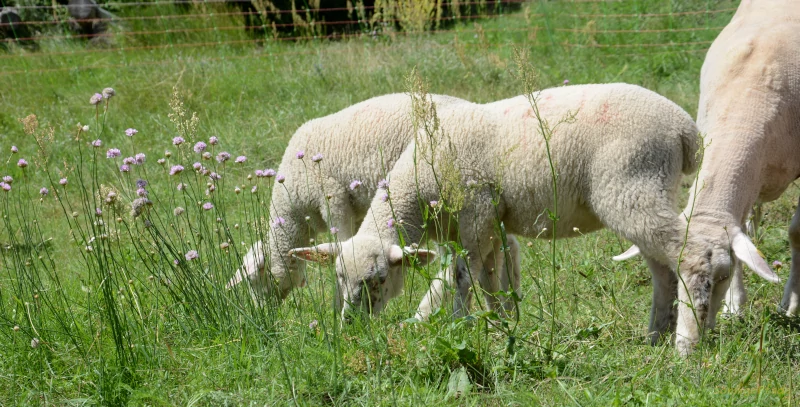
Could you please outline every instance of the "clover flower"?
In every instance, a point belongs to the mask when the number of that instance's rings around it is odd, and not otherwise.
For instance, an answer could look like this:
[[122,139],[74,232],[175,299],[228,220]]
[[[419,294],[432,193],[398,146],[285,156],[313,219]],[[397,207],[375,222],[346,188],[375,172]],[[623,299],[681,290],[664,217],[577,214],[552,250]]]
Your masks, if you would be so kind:
[[387,226],[389,229],[393,229],[395,225],[395,220],[392,218],[387,221]]
[[136,182],[137,189],[138,188],[145,188],[148,184],[147,180],[139,179]]
[[7,183],[3,182],[0,182],[0,188],[1,188],[6,192],[10,191],[11,189],[11,185]]
[[178,146],[184,143],[185,141],[186,140],[182,137],[178,136],[176,138],[175,136],[172,140],[173,145]]
[[99,93],[95,93],[90,99],[89,103],[92,105],[96,105],[100,103],[102,101],[103,97],[103,95]]
[[276,171],[272,169],[267,169],[263,171],[264,177],[269,178],[273,177],[276,175]]
[[323,157],[324,156],[320,153],[315,154],[317,155],[312,156],[311,160],[313,161],[311,162],[317,163],[321,161],[322,161]]
[[208,202],[207,202],[202,205],[202,208],[207,211],[213,209],[214,205],[212,203]]
[[107,158],[116,158],[121,156],[121,154],[120,150],[115,148],[112,148],[108,150],[106,154]]
[[378,183],[378,188],[381,189],[388,189],[389,187],[389,182],[385,179],[381,179]]
[[181,165],[175,165],[171,167],[169,175],[176,175],[181,173],[184,169],[185,168]]
[[130,170],[130,166],[128,164],[124,164],[120,166],[120,172],[129,172]]
[[49,192],[49,191],[46,187],[42,187],[40,190],[40,194],[43,196],[46,196]]
[[138,153],[134,155],[135,163],[136,164],[143,164],[145,161],[145,157],[146,157],[144,153]]
[[123,164],[130,165],[135,163],[135,159],[132,157],[127,157],[122,160]]
[[16,146],[11,146],[11,153],[14,154],[18,153],[19,150],[18,149]]
[[195,250],[189,250],[185,255],[185,257],[187,261],[191,261],[196,259],[199,258],[199,255],[197,251]]
[[69,183],[68,182],[67,178],[62,178],[59,180],[59,184],[63,186],[65,186]]
[[330,231],[332,235],[336,235],[339,231],[339,229],[335,227],[331,227],[330,230]]
[[138,188],[136,191],[137,196],[142,197],[147,197],[148,195],[148,193],[146,189],[142,188]]
[[177,190],[182,191],[185,189],[186,185],[183,183],[179,183],[177,186]]
[[235,159],[235,163],[243,163],[247,160],[246,156],[239,156]]
[[206,143],[200,141],[196,143],[193,148],[193,151],[199,154],[203,152],[206,148],[207,147]]
[[305,155],[304,151],[302,150],[301,150],[296,153],[296,158],[299,159],[303,159]]
[[355,190],[356,189],[362,185],[362,182],[358,180],[354,180],[350,183],[349,187],[351,190]]
[[138,132],[139,131],[134,128],[129,128],[125,130],[125,132],[126,136],[131,137],[137,134]]
[[285,180],[285,176],[280,174],[277,174],[276,179],[277,182],[283,184]]
[[3,182],[5,182],[9,184],[13,183],[13,178],[10,176],[4,176],[3,178]]
[[215,136],[211,136],[209,139],[209,144],[212,145],[217,145],[219,141],[217,137]]
[[102,89],[102,96],[107,99],[109,99],[114,96],[116,95],[116,93],[114,89],[110,87],[109,87]]
[[276,217],[276,218],[272,223],[272,227],[275,227],[282,226],[286,223],[285,219],[279,216],[280,217]]
[[197,171],[200,171],[203,167],[201,163],[199,162],[195,162],[193,165],[193,169]]
[[28,166],[28,162],[24,159],[19,159],[17,166],[21,168],[24,168]]
[[95,140],[90,144],[93,146],[93,147],[98,148],[102,146],[102,141],[99,139]]
[[219,163],[223,163],[228,160],[229,160],[231,156],[230,153],[224,151],[217,154],[216,159]]

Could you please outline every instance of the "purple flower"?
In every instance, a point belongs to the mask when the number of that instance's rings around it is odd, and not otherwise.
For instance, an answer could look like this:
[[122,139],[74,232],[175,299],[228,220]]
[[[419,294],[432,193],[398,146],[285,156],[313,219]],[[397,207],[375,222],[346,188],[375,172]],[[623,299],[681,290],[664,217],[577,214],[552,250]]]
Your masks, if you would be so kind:
[[129,128],[125,130],[125,132],[126,136],[131,137],[138,133],[138,130],[137,130],[133,128]]
[[207,146],[205,142],[199,141],[201,142],[197,142],[194,146],[193,149],[197,154],[201,153],[205,150]]
[[11,190],[11,185],[4,182],[0,182],[0,188],[7,192]]
[[264,177],[270,178],[275,176],[276,174],[275,170],[271,169],[267,169],[263,171]]
[[166,162],[167,161],[163,158],[159,158],[157,161],[158,164],[160,165],[164,165]]
[[433,201],[430,201],[430,206],[434,208],[438,206],[439,202],[435,200],[431,200]]
[[148,184],[147,180],[139,179],[136,182],[137,189],[138,188],[145,188]]
[[40,190],[40,194],[44,196],[46,196],[49,192],[49,191],[46,187],[42,187]]
[[349,187],[351,190],[355,190],[356,189],[362,185],[362,182],[358,180],[354,180],[350,183]]
[[782,267],[782,262],[775,260],[772,264],[775,269],[781,269]]
[[185,141],[183,137],[177,136],[172,139],[173,146],[174,145],[178,146],[184,143]]
[[68,182],[67,178],[62,178],[59,180],[59,184],[63,186],[67,185],[68,183]]
[[323,155],[320,153],[315,154],[317,155],[312,156],[311,160],[316,163],[320,162],[323,158]]
[[96,148],[98,148],[102,146],[102,141],[99,139],[92,141],[92,146]]
[[316,329],[318,325],[318,321],[315,319],[316,320],[312,320],[309,324],[309,328],[312,330]]
[[173,264],[177,266],[180,263],[178,259],[174,259],[173,262]]
[[571,82],[567,79],[565,79],[563,82],[564,85],[567,85]]
[[123,164],[130,165],[135,163],[135,159],[132,157],[127,157],[122,160]]
[[91,105],[95,105],[99,104],[102,100],[103,99],[103,95],[99,93],[95,93],[90,99],[90,101],[89,101]]
[[212,209],[215,206],[212,203],[208,202],[207,202],[202,205],[202,208],[207,211]]
[[14,154],[18,153],[19,150],[18,149],[16,146],[11,146],[11,152]]
[[285,176],[280,174],[277,174],[276,179],[277,182],[280,183],[284,183],[285,179]]
[[145,154],[141,153],[137,153],[134,157],[136,165],[137,164],[143,164],[145,160]]
[[380,198],[382,202],[387,202],[389,197],[389,196],[386,192],[380,194]]
[[209,178],[212,180],[218,180],[222,178],[222,176],[215,172],[211,172],[209,175]]
[[251,193],[255,194],[257,191],[257,187],[255,184],[251,189]]
[[199,162],[195,162],[193,165],[193,169],[197,171],[201,170],[203,167],[201,163]]
[[217,154],[216,159],[219,163],[223,163],[228,160],[229,160],[231,156],[230,153],[224,151]]
[[103,212],[102,212],[101,208],[97,207],[95,211],[96,215],[97,216],[101,216]]
[[24,159],[20,159],[17,164],[19,168],[24,168],[28,166],[28,162]]
[[120,156],[121,156],[121,154],[120,150],[115,148],[112,148],[107,151],[107,158],[116,158]]
[[261,178],[265,176],[263,171],[259,169],[256,169],[255,172],[254,171],[256,177]]
[[305,155],[303,150],[301,150],[296,153],[296,158],[299,159],[303,159]]
[[147,197],[148,195],[148,193],[145,188],[139,187],[136,192],[137,196],[142,197]]
[[130,170],[130,166],[126,164],[124,164],[120,166],[120,172],[129,172]]
[[218,138],[216,136],[212,136],[211,138],[210,136],[209,143],[211,145],[217,145],[219,141],[218,142]]
[[190,261],[198,258],[199,256],[198,252],[195,250],[191,250],[185,254],[185,257],[187,261]]
[[176,175],[180,173],[184,170],[184,167],[180,165],[173,165],[170,171],[170,175]]
[[331,234],[336,235],[339,231],[339,229],[335,227],[331,227],[330,230]]
[[387,227],[390,229],[393,229],[395,224],[395,220],[392,218],[393,219],[389,219],[387,223]]
[[246,156],[239,156],[235,159],[235,163],[243,163],[247,160]]
[[5,182],[9,184],[13,183],[13,178],[10,176],[4,176],[3,178],[3,182]]
[[276,217],[275,219],[272,223],[272,227],[282,226],[286,223],[285,219],[279,216],[280,217]]
[[388,189],[389,187],[389,182],[385,179],[381,179],[378,183],[378,188],[381,189]]

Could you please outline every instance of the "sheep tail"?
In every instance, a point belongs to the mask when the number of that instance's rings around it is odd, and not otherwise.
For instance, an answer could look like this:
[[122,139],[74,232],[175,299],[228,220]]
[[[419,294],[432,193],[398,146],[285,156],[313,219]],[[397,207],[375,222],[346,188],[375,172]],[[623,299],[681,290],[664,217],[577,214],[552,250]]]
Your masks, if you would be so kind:
[[680,135],[681,139],[683,158],[682,173],[688,175],[694,173],[698,168],[702,152],[700,149],[701,139],[699,135],[699,132],[693,122],[691,127],[683,130]]

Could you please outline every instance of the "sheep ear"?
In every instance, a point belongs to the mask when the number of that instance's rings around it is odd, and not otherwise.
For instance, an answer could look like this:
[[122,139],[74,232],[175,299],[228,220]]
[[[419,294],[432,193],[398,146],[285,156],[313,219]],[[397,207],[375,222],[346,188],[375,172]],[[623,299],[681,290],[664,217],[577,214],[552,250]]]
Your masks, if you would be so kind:
[[389,264],[395,266],[401,264],[405,259],[408,263],[412,258],[416,258],[419,265],[426,265],[435,259],[438,253],[435,251],[409,247],[402,248],[397,245],[392,245],[389,250],[388,257]]
[[628,250],[621,254],[613,257],[611,258],[615,261],[622,261],[635,257],[640,254],[640,250],[637,245],[632,245]]
[[732,249],[736,258],[743,262],[757,274],[766,280],[773,283],[778,283],[781,281],[779,277],[768,265],[755,246],[751,241],[741,230],[737,229],[731,242]]
[[289,251],[289,255],[298,259],[323,264],[332,264],[339,253],[339,245],[332,243],[325,243],[312,247],[296,248]]

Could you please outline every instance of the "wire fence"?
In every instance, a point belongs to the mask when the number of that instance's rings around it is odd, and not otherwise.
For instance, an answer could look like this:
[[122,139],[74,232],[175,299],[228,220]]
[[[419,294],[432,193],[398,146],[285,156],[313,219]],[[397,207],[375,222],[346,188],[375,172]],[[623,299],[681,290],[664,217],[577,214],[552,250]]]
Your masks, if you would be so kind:
[[[621,58],[676,53],[694,54],[704,52],[735,11],[733,1],[662,2],[635,0],[578,0],[566,1],[480,0],[461,2],[450,0],[393,0],[347,3],[347,7],[320,7],[321,0],[308,9],[283,9],[263,0],[227,0],[128,2],[96,3],[92,0],[62,0],[65,4],[10,4],[0,0],[4,7],[0,15],[0,76],[8,76],[88,69],[116,69],[172,63],[183,50],[195,50],[194,63],[225,59],[266,58],[310,53],[308,47],[296,45],[309,43],[376,40],[389,47],[404,39],[434,39],[425,46],[446,46],[456,40],[466,47],[527,47],[544,52],[592,52],[596,58]],[[487,35],[503,36],[504,40],[487,45],[480,42]],[[123,62],[107,63],[110,54]],[[618,12],[633,9],[641,12]]]

